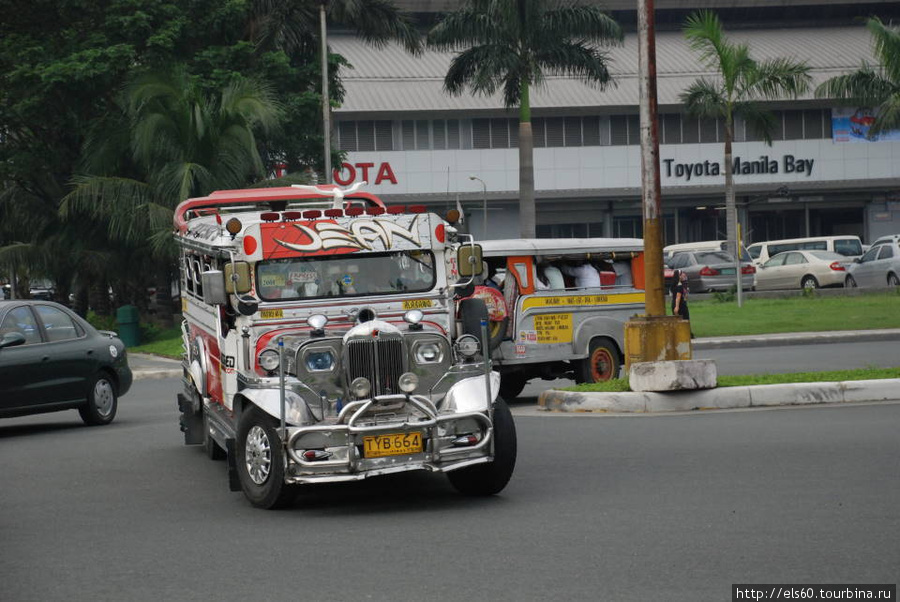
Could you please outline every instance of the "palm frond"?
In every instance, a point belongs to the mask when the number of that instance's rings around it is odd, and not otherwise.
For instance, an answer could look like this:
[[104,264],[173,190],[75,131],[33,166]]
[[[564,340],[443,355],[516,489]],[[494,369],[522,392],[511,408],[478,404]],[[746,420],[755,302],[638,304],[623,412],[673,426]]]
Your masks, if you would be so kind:
[[389,40],[397,41],[413,54],[421,54],[423,41],[410,17],[399,10],[394,3],[388,0],[331,0],[329,4],[331,17],[342,24],[352,27],[363,40],[377,47],[382,46]]
[[735,104],[733,108],[733,116],[738,116],[743,119],[746,125],[757,134],[762,137],[767,144],[771,144],[772,140],[772,135],[778,122],[772,112],[766,109],[760,104],[754,101],[742,101]]
[[836,76],[823,83],[816,88],[815,95],[820,98],[826,98],[846,100],[862,106],[873,106],[881,103],[891,92],[893,88],[891,82],[885,79],[868,65],[864,65],[856,71],[848,74]]
[[900,87],[900,28],[885,25],[878,17],[872,17],[867,22],[867,27],[871,35],[875,56],[878,58],[886,78],[892,82],[895,87]]
[[693,82],[685,91],[680,94],[680,99],[689,115],[704,119],[713,119],[726,116],[728,100],[725,96],[721,86],[714,82],[701,78]]
[[599,43],[612,44],[621,42],[624,37],[622,29],[618,23],[597,5],[577,5],[563,6],[544,12],[540,28],[544,33],[545,39],[574,39]]
[[748,77],[749,84],[748,91],[751,95],[763,99],[774,100],[787,96],[795,98],[809,89],[811,78],[808,65],[804,62],[799,62],[784,58],[777,58],[758,63],[756,69],[751,72]]
[[701,10],[690,15],[684,25],[683,32],[690,47],[700,55],[701,62],[722,72],[721,63],[721,57],[727,53],[729,45],[724,36],[724,30],[717,14],[707,10]]

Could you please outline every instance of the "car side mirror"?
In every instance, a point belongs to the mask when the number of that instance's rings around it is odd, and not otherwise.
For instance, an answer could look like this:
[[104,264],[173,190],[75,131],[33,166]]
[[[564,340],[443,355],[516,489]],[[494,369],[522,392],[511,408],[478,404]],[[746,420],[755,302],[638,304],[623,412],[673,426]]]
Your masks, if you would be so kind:
[[224,267],[224,272],[225,292],[240,295],[246,294],[251,291],[250,266],[249,262],[239,261],[232,263],[226,263]]
[[24,344],[26,340],[25,336],[19,332],[10,332],[3,335],[0,339],[0,349],[7,347],[11,347]]
[[480,245],[475,244],[471,245],[465,245],[460,247],[457,254],[457,263],[460,276],[467,277],[473,277],[481,274],[483,266],[482,249]]

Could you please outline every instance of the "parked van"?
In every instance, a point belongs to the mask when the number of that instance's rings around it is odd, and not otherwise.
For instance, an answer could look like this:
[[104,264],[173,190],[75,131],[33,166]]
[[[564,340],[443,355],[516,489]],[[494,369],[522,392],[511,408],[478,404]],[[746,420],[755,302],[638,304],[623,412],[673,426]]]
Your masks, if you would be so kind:
[[[528,239],[486,240],[481,243],[483,258],[488,265],[487,274],[498,274],[506,270],[501,293],[490,292],[499,303],[488,302],[493,365],[501,374],[500,392],[507,399],[515,398],[531,378],[557,379],[563,376],[581,382],[595,382],[617,377],[624,360],[624,324],[631,316],[643,312],[645,301],[643,243],[642,239],[588,238],[584,239]],[[586,285],[580,269],[597,270],[590,275],[591,285]]]
[[768,241],[751,244],[747,249],[755,265],[761,265],[777,254],[785,251],[802,250],[818,250],[834,252],[850,258],[855,258],[861,256],[863,252],[863,247],[859,237],[851,235],[842,235],[840,236],[826,236]]

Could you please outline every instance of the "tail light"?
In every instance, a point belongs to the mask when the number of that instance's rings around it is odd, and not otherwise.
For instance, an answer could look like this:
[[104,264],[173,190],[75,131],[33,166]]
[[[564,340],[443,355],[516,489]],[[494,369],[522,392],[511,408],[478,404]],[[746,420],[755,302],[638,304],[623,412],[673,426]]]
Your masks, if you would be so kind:
[[756,270],[754,266],[750,265],[742,267],[741,272],[743,274],[755,274]]
[[708,266],[705,266],[700,270],[699,275],[702,276],[714,276],[719,275],[719,271]]
[[833,262],[832,262],[829,266],[831,270],[836,271],[846,271],[846,270],[845,266],[841,263],[837,261]]

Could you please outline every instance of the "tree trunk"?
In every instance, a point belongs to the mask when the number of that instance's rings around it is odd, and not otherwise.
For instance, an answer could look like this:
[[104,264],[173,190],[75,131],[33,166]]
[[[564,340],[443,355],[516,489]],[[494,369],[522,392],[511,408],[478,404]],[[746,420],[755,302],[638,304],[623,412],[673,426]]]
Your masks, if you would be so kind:
[[732,149],[733,131],[733,124],[726,118],[725,131],[725,195],[726,217],[726,235],[729,252],[734,256],[737,251],[737,236],[736,227],[737,221],[734,186],[732,168],[733,170],[733,153]]
[[525,238],[536,238],[536,215],[534,181],[533,136],[530,112],[529,85],[526,81],[523,85],[521,96],[519,128],[519,153],[520,237]]

